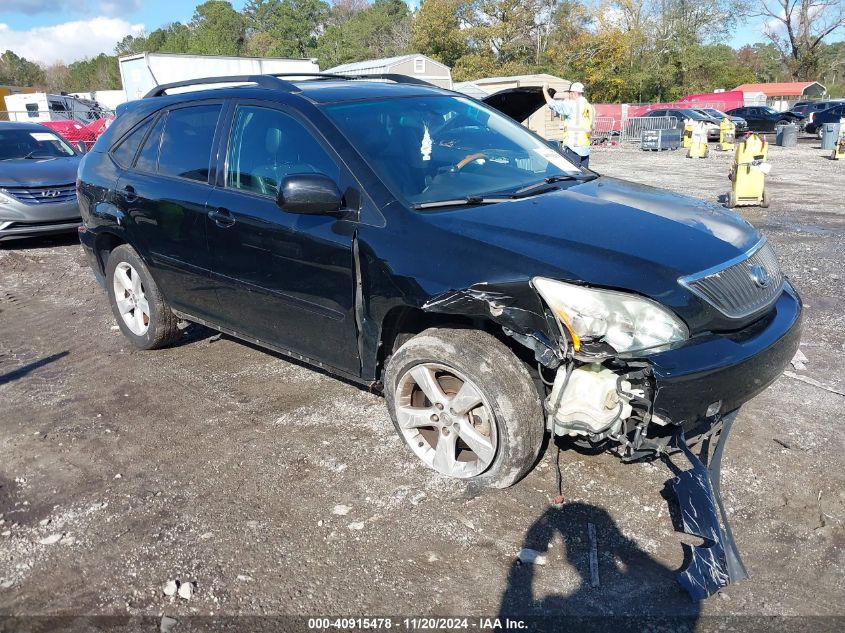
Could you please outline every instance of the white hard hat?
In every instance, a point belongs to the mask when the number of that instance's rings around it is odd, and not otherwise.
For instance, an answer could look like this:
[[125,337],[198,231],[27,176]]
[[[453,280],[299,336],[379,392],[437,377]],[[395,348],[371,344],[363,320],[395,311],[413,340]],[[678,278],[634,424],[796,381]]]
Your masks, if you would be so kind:
[[580,82],[573,82],[575,83],[571,83],[569,90],[570,92],[574,92],[583,93],[584,91],[584,85]]

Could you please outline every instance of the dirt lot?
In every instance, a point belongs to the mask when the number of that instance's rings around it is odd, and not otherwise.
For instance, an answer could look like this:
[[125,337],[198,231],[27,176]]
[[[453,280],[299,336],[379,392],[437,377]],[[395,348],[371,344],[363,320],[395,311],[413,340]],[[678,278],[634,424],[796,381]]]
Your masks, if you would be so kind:
[[[845,386],[845,282],[845,163],[831,162],[809,139],[795,149],[771,148],[771,208],[741,211],[770,235],[785,269],[806,301],[805,371],[795,370],[742,409],[726,453],[722,492],[751,578],[698,605],[691,602],[672,577],[682,561],[681,536],[674,532],[661,490],[670,473],[662,463],[623,465],[610,455],[589,456],[566,450],[561,457],[567,505],[554,509],[556,450],[547,450],[537,470],[507,491],[484,491],[439,478],[416,462],[397,438],[381,398],[301,365],[194,326],[178,346],[158,352],[135,352],[116,329],[104,294],[85,265],[73,238],[5,244],[0,252],[0,614],[126,614],[185,619],[192,614],[426,615],[565,614],[739,615],[845,615],[845,465],[842,427]],[[592,167],[603,173],[665,187],[715,202],[727,189],[728,156],[717,154],[703,161],[687,160],[678,152],[644,153],[631,149],[598,149]],[[587,523],[596,525],[601,586],[590,587]],[[546,565],[516,565],[515,556],[525,546],[548,551]],[[174,579],[195,584],[191,600],[163,595],[164,584]]]

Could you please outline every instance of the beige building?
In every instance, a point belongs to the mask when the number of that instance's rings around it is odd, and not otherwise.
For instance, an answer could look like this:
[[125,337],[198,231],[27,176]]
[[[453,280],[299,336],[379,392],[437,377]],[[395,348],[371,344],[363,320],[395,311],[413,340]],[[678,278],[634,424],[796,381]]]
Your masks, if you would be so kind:
[[449,67],[433,59],[421,54],[409,54],[396,57],[368,60],[339,65],[322,71],[329,74],[356,75],[399,74],[420,79],[440,87],[448,89],[452,89],[451,71]]
[[[552,75],[540,73],[536,74],[486,78],[468,82],[456,83],[453,89],[478,99],[482,99],[487,96],[503,90],[525,87],[542,87],[545,82],[560,94],[555,96],[562,98],[572,82]],[[523,123],[530,129],[544,138],[562,140],[563,134],[560,128],[561,120],[549,108],[544,106]]]

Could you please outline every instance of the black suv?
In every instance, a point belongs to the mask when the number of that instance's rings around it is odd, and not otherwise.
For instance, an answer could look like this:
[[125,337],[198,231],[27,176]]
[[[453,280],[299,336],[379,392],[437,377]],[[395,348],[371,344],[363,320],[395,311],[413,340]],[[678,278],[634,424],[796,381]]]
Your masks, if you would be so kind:
[[[500,111],[463,95],[395,77],[381,82],[321,77],[291,81],[267,75],[239,79],[244,85],[165,96],[168,85],[127,106],[83,160],[79,173],[81,239],[98,279],[106,286],[119,328],[137,346],[147,350],[175,342],[178,320],[196,322],[308,362],[367,386],[382,389],[398,431],[419,459],[441,473],[501,487],[513,484],[532,467],[547,430],[588,446],[615,446],[626,459],[657,453],[675,432],[707,429],[775,380],[798,347],[802,305],[763,235],[736,214],[701,201],[607,177],[573,166],[562,154]],[[511,101],[524,112],[526,94],[495,101],[505,110]]]

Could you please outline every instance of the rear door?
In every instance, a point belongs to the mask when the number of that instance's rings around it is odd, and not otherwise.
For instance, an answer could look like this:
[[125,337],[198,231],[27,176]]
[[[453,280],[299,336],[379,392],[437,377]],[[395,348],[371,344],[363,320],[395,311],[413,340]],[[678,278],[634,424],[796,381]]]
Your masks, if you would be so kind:
[[212,188],[209,181],[216,130],[222,107],[221,102],[203,102],[171,108],[160,113],[154,121],[146,123],[150,128],[130,168],[121,174],[116,187],[118,202],[131,223],[131,232],[163,293],[174,308],[195,316],[215,320],[218,306],[214,289],[210,281],[210,260],[206,232],[206,203]]
[[277,187],[285,176],[298,173],[322,173],[332,178],[346,195],[347,203],[359,199],[352,177],[316,129],[293,111],[274,104],[246,101],[234,107],[228,140],[220,154],[227,158],[216,188],[209,199],[208,231],[213,274],[218,293],[223,325],[231,330],[355,374],[360,371],[354,311],[353,259],[352,244],[356,223],[333,216],[292,214],[282,211],[276,204]]

